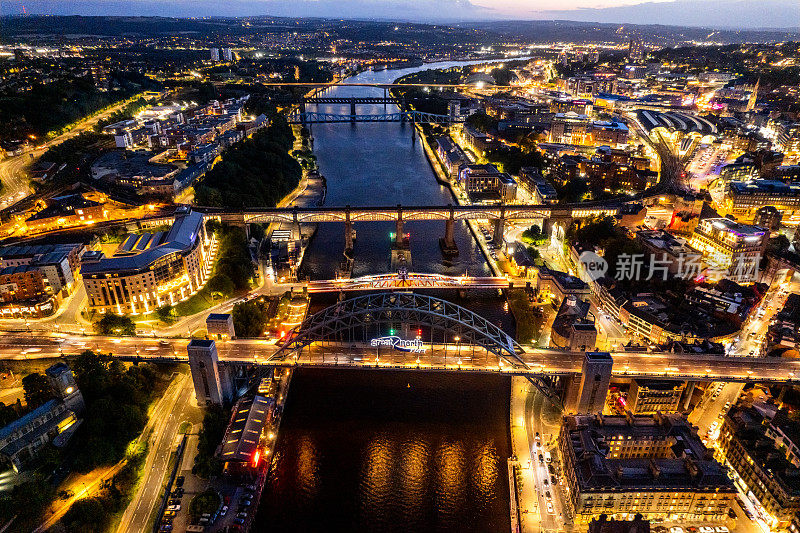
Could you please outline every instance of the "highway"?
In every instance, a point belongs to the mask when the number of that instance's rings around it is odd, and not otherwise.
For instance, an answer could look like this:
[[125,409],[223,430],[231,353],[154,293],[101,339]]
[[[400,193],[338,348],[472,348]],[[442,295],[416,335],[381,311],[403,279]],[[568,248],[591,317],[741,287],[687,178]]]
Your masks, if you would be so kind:
[[161,504],[162,488],[172,452],[176,449],[179,438],[178,432],[181,424],[189,419],[193,413],[195,419],[199,416],[191,410],[197,410],[190,374],[186,373],[176,378],[150,416],[153,431],[149,438],[149,447],[144,469],[144,477],[133,499],[126,509],[117,530],[120,533],[129,532],[136,533],[145,531],[153,511]]
[[[243,339],[217,343],[220,361],[280,365],[373,367],[403,369],[528,373],[542,375],[580,374],[584,353],[525,347],[525,352],[518,355],[524,363],[502,360],[478,347],[449,345],[445,351],[443,345],[425,345],[426,353],[417,354],[384,348],[378,350],[362,344],[316,344],[286,361],[268,359],[278,351],[274,339]],[[677,380],[786,382],[800,379],[800,360],[773,358],[731,357],[655,352],[611,352],[614,362],[613,375],[621,377],[646,377]],[[19,360],[44,358],[75,354],[88,349],[127,359],[187,361],[186,340],[172,338],[87,336],[70,334],[50,335],[18,333],[0,334],[0,359]]]

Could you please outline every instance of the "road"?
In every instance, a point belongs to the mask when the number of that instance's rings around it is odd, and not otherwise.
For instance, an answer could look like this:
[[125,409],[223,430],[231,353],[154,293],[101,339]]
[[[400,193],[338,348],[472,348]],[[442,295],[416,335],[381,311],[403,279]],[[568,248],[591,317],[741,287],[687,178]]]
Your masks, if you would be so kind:
[[159,403],[149,419],[154,421],[152,434],[149,439],[149,447],[144,469],[144,477],[134,497],[124,513],[117,532],[145,532],[152,513],[161,503],[162,487],[172,453],[176,448],[179,438],[178,432],[181,424],[185,421],[197,421],[199,409],[196,405],[191,377],[188,373],[177,376],[164,396],[165,401]]
[[[418,354],[383,348],[377,353],[375,348],[347,343],[316,345],[306,348],[294,358],[284,361],[268,361],[277,352],[276,339],[242,339],[234,341],[220,341],[217,345],[220,360],[232,362],[253,362],[264,364],[326,366],[351,366],[432,370],[495,371],[549,375],[580,374],[584,357],[584,353],[527,347],[518,355],[523,363],[503,358],[498,365],[497,356],[479,347],[449,344],[446,348],[440,344],[424,346],[426,353]],[[660,352],[611,352],[614,363],[613,375],[621,377],[643,377],[678,380],[783,382],[800,380],[800,359],[731,357]],[[186,340],[169,338],[88,336],[69,334],[50,334],[0,333],[0,359],[20,360],[56,357],[73,354],[89,349],[127,358],[187,361]]]
[[[33,533],[45,532],[61,519],[75,501],[90,496],[98,492],[103,481],[112,477],[120,471],[128,461],[124,459],[111,467],[100,469],[92,480],[83,480],[80,485],[84,488],[63,502],[58,509],[43,522]],[[143,438],[150,433],[153,428],[162,423],[175,405],[177,398],[193,396],[189,394],[179,394],[184,390],[182,386],[176,386],[175,380],[166,391],[153,407],[152,412],[144,429],[134,442],[134,447],[138,446]],[[191,383],[189,374],[184,374],[183,378],[186,382]],[[157,431],[153,431],[153,435],[157,435]],[[143,528],[136,531],[145,531]]]
[[[737,399],[743,388],[743,383],[711,383],[709,386],[709,392],[705,394],[703,399],[699,405],[695,407],[689,417],[689,421],[698,427],[698,434],[703,438],[710,434],[711,440],[715,440],[719,433],[719,426],[722,424],[721,415],[727,412],[726,405],[729,407],[735,404]],[[719,393],[715,399],[714,396],[714,390],[719,390]],[[713,427],[712,431],[709,430]]]
[[560,413],[530,381],[520,376],[512,379],[512,422],[517,453],[523,477],[520,499],[523,521],[523,531],[563,531],[569,528],[565,519],[558,486],[558,478],[549,471],[552,464],[546,462],[546,452],[550,453],[552,458],[557,458],[557,440],[560,422]]
[[0,203],[0,208],[5,208],[27,197],[31,192],[30,183],[25,171],[25,167],[33,162],[50,148],[78,135],[91,128],[100,120],[105,119],[122,108],[133,100],[138,99],[141,95],[137,94],[129,99],[119,103],[98,114],[85,119],[77,124],[67,132],[48,141],[36,148],[23,154],[0,161],[0,181],[3,185],[2,196]]

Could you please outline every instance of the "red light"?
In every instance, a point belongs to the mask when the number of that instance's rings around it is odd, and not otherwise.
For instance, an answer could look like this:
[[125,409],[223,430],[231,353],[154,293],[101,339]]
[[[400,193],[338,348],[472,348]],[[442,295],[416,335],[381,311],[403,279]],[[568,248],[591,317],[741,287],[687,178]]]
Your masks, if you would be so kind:
[[253,467],[257,467],[259,462],[260,456],[260,450],[256,449],[254,453],[252,462],[253,466]]

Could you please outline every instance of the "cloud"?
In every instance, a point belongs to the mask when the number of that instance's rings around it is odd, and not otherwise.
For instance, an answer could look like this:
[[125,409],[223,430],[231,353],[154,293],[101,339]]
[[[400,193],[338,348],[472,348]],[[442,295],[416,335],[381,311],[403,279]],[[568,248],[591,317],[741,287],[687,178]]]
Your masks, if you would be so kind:
[[699,27],[756,29],[761,28],[797,28],[800,24],[800,3],[796,0],[716,0],[678,0],[665,2],[648,2],[624,6],[601,8],[582,8],[570,10],[550,10],[529,13],[535,18],[559,18],[579,21],[638,24],[658,24]]
[[3,14],[21,13],[23,4],[29,14],[72,15],[157,16],[190,17],[197,16],[255,16],[262,15],[296,17],[312,17],[362,19],[387,19],[407,21],[435,21],[474,20],[482,18],[492,10],[472,4],[470,0],[229,0],[222,2],[214,0],[12,0],[4,0],[0,5]]

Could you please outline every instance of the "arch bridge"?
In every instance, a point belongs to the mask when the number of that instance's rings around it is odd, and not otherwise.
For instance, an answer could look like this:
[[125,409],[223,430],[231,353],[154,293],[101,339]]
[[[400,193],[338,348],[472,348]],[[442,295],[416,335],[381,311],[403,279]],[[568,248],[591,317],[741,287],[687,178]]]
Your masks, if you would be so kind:
[[382,346],[409,352],[425,352],[425,345],[464,343],[480,347],[496,358],[495,365],[527,369],[527,365],[518,353],[522,351],[519,345],[499,327],[473,312],[452,302],[429,296],[413,293],[376,293],[357,297],[339,302],[308,317],[302,323],[291,330],[283,344],[268,360],[273,361],[299,356],[304,348],[315,343],[369,343],[378,349]]
[[417,273],[413,273],[372,275],[355,278],[349,278],[326,280],[313,280],[308,282],[307,287],[308,292],[331,292],[369,290],[398,290],[436,288],[473,289],[478,288],[495,288],[500,289],[509,287],[509,280],[502,277],[449,276],[430,273]]

